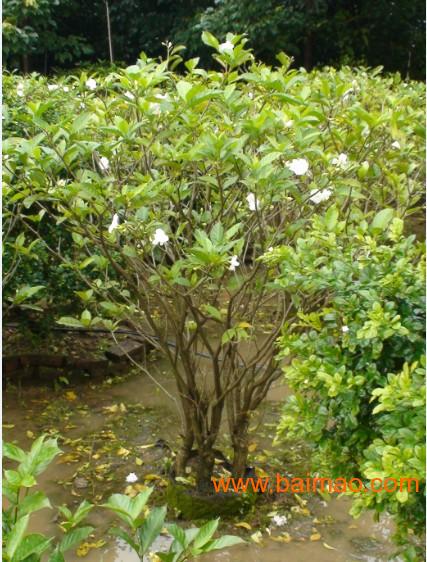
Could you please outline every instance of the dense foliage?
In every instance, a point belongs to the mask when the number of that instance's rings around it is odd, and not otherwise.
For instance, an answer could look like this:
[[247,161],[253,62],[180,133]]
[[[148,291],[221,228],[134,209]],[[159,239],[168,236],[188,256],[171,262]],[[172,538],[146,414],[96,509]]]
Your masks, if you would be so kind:
[[[30,450],[26,452],[13,443],[3,443],[3,457],[19,464],[13,469],[5,469],[3,477],[4,483],[3,489],[7,504],[2,510],[3,540],[3,562],[39,562],[49,554],[48,562],[65,562],[65,553],[76,547],[95,530],[91,525],[83,525],[95,506],[86,500],[82,501],[73,514],[66,505],[57,507],[60,537],[50,537],[37,533],[28,533],[27,529],[33,516],[43,509],[53,509],[50,501],[42,490],[32,491],[37,485],[37,477],[47,469],[49,465],[60,452],[56,440],[42,435],[34,441]],[[207,552],[224,548],[243,542],[238,536],[225,535],[214,540],[213,536],[218,526],[219,519],[208,521],[205,525],[185,530],[174,524],[165,523],[167,510],[166,506],[148,509],[147,503],[154,489],[148,487],[133,497],[118,493],[113,494],[106,503],[100,506],[115,515],[120,521],[120,526],[113,526],[108,531],[111,536],[119,537],[137,554],[141,562],[148,556],[154,556],[154,543],[166,526],[172,540],[168,552],[157,552],[157,558],[164,562],[185,562]]]
[[118,0],[86,2],[82,0],[5,0],[3,29],[5,61],[8,67],[46,72],[53,67],[69,67],[83,62],[110,61],[107,25],[107,4],[110,20],[114,60],[133,63],[143,50],[150,56],[164,55],[163,42],[183,42],[188,48],[188,56],[201,56],[204,65],[211,66],[211,58],[200,40],[201,31],[210,31],[222,39],[228,31],[249,36],[257,57],[265,62],[273,63],[277,52],[284,50],[295,58],[296,65],[306,67],[344,64],[377,66],[382,65],[388,70],[421,79],[425,76],[425,33],[424,4],[421,0],[393,2],[382,0],[374,4],[366,0],[339,1],[319,0]]
[[[282,438],[304,438],[313,446],[312,469],[327,477],[399,478],[417,478],[420,482],[420,492],[402,490],[395,493],[359,493],[352,512],[357,515],[364,508],[372,508],[379,514],[385,510],[396,516],[400,541],[408,539],[408,531],[421,534],[425,523],[425,366],[424,348],[425,328],[425,273],[423,248],[414,242],[414,237],[404,238],[403,223],[388,210],[381,211],[370,224],[363,219],[357,227],[348,229],[332,206],[323,220],[316,219],[311,231],[297,240],[295,246],[277,249],[268,260],[282,263],[283,274],[278,283],[294,295],[294,301],[300,310],[298,322],[290,326],[280,340],[282,358],[290,358],[284,370],[286,379],[294,393],[285,406],[279,430]],[[314,310],[304,305],[308,297],[316,294],[320,303]]]
[[[24,300],[18,298],[23,280],[22,268],[35,253],[43,265],[46,257],[30,245],[38,238],[47,256],[86,287],[73,290],[82,303],[78,316],[67,314],[60,322],[71,326],[90,327],[102,322],[114,330],[123,319],[168,357],[176,379],[182,415],[182,448],[177,461],[177,473],[183,473],[195,446],[199,462],[198,483],[209,486],[222,419],[226,410],[233,453],[233,473],[243,474],[247,461],[249,419],[279,375],[275,358],[275,340],[283,324],[295,319],[294,294],[273,282],[281,270],[259,259],[277,245],[293,246],[300,233],[311,229],[313,215],[321,217],[333,202],[348,224],[385,213],[379,221],[416,212],[423,193],[423,85],[362,70],[312,72],[289,70],[289,58],[280,54],[281,66],[275,69],[256,63],[243,38],[229,34],[223,44],[206,32],[204,42],[215,50],[214,60],[223,70],[208,72],[197,67],[197,58],[185,62],[187,73],[184,78],[171,70],[180,61],[179,50],[168,47],[168,58],[160,63],[145,57],[126,69],[103,76],[73,76],[51,83],[37,76],[26,79],[10,76],[5,79],[5,200],[6,214],[13,227],[5,241],[7,251],[19,256],[5,296],[15,306],[34,304],[26,286]],[[265,312],[274,300],[276,306],[266,322]],[[317,295],[311,295],[304,304],[316,306]],[[212,372],[214,385],[207,383]]]

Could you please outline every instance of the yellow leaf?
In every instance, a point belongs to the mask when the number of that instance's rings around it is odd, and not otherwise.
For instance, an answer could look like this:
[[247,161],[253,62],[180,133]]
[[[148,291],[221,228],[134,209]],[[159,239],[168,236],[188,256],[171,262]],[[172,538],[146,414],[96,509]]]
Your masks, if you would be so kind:
[[250,324],[247,322],[243,321],[243,322],[238,323],[237,327],[240,328],[252,328],[251,324]]
[[77,396],[75,392],[73,391],[67,391],[65,394],[65,398],[69,401],[75,401],[77,398]]
[[106,544],[104,540],[100,540],[98,541],[93,543],[85,542],[80,545],[77,549],[77,556],[82,557],[86,556],[88,554],[89,550],[94,549],[100,548]]
[[11,429],[15,427],[15,424],[13,424],[3,423],[2,425],[3,429]]
[[248,451],[251,453],[255,451],[257,447],[257,443],[251,443],[248,447]]
[[336,548],[329,545],[325,542],[322,543],[325,548],[331,550],[337,550]]
[[310,537],[310,541],[318,541],[322,538],[321,537],[320,533],[313,533]]
[[118,457],[119,456],[122,456],[127,457],[130,453],[130,451],[128,449],[121,447],[120,448],[117,452]]
[[144,476],[144,480],[147,481],[161,480],[162,479],[159,475],[153,474],[149,474]]
[[33,432],[29,430],[26,431],[26,436],[31,439],[35,439],[33,438],[35,437]]
[[250,530],[252,529],[251,525],[248,523],[243,521],[243,522],[236,523],[234,526],[237,527],[246,528],[244,529]]
[[290,533],[284,533],[278,536],[272,536],[271,539],[272,540],[276,542],[287,543],[291,542],[292,541],[292,537],[288,534]]
[[138,492],[132,485],[128,485],[125,489],[124,493],[129,496],[132,497],[136,496]]
[[60,457],[60,458],[57,462],[57,464],[60,464],[78,462],[79,460],[79,456],[72,453],[70,453]]
[[153,444],[148,444],[139,446],[140,449],[146,449],[151,448],[155,446],[155,443],[151,443]]
[[103,407],[103,410],[107,413],[111,413],[113,414],[118,412],[119,408],[120,407],[116,404],[115,404],[111,406],[107,406]]
[[122,403],[120,405],[120,411],[124,413],[128,412],[127,411],[127,410],[126,406]]
[[261,478],[267,478],[268,476],[268,475],[262,468],[256,467],[255,470],[256,475]]
[[262,544],[262,535],[261,531],[257,531],[250,536],[251,540],[257,544]]
[[136,465],[141,466],[143,464],[143,460],[142,459],[137,457],[135,460]]

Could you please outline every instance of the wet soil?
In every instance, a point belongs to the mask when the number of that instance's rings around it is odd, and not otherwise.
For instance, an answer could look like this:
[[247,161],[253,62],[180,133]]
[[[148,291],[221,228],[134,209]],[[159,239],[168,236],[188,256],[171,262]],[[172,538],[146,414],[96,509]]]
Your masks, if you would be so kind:
[[[40,485],[51,499],[53,505],[65,504],[73,508],[84,499],[100,504],[113,492],[137,493],[126,482],[126,475],[135,471],[141,485],[147,484],[156,488],[153,496],[155,504],[164,502],[172,454],[166,443],[173,449],[179,433],[180,415],[175,397],[174,382],[164,361],[153,356],[143,371],[109,377],[101,382],[87,381],[72,385],[8,387],[4,393],[3,438],[28,449],[36,436],[43,432],[58,436],[63,455],[57,458],[40,478]],[[355,560],[370,562],[386,562],[394,550],[391,538],[393,528],[387,516],[376,524],[368,513],[355,521],[348,514],[350,498],[333,498],[327,504],[320,496],[304,495],[303,504],[283,495],[275,498],[261,498],[256,508],[243,519],[251,528],[235,527],[243,518],[237,518],[223,523],[223,531],[243,536],[247,544],[204,556],[204,562],[277,562],[288,561],[341,562]],[[285,448],[272,446],[282,401],[288,393],[287,388],[277,383],[270,391],[268,399],[254,418],[250,428],[252,449],[250,461],[254,467],[268,472],[281,470],[293,474],[303,469],[308,454],[303,444],[287,444]],[[137,562],[137,557],[122,544],[108,537],[106,532],[112,517],[100,509],[95,509],[88,521],[98,529],[88,542],[99,547],[90,549],[84,559],[74,552],[67,553],[67,562],[85,561],[90,562]],[[34,517],[31,530],[54,534],[59,534],[53,511],[44,509]],[[277,528],[272,521],[272,514],[286,516],[286,523]],[[227,453],[225,435],[220,447]],[[169,520],[175,516],[170,511]]]

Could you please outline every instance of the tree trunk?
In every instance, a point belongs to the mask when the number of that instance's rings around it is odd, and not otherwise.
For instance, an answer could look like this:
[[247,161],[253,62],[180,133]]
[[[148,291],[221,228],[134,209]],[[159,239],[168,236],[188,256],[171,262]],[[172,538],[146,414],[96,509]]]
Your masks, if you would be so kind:
[[23,73],[28,75],[30,66],[29,63],[29,56],[26,54],[22,56],[22,61]]
[[194,436],[192,430],[187,427],[185,433],[182,437],[182,444],[177,454],[175,462],[175,471],[177,476],[185,476],[186,472],[186,468],[189,460],[191,456],[191,453],[194,441]]
[[207,447],[198,450],[197,465],[196,479],[197,491],[207,493],[212,491],[212,482],[211,480],[213,472],[215,456],[212,448]]
[[248,437],[249,419],[246,414],[242,414],[236,421],[232,434],[233,456],[233,464],[232,473],[235,478],[243,477],[247,466],[247,462],[249,441]]

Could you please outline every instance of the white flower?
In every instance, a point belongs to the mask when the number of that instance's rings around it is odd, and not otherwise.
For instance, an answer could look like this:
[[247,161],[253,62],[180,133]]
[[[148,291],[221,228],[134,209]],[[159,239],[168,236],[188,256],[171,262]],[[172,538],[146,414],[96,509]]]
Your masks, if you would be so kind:
[[287,521],[287,517],[283,515],[284,516],[279,515],[275,515],[272,519],[272,522],[278,527],[286,525]]
[[230,262],[229,269],[231,271],[235,271],[235,270],[240,264],[239,260],[238,262],[238,257],[239,256],[235,255],[230,258]]
[[288,120],[284,122],[284,127],[286,128],[290,128],[292,127],[294,123],[293,120]]
[[113,216],[112,221],[109,227],[108,228],[108,232],[111,233],[119,226],[119,217],[117,213],[116,212]]
[[307,160],[303,158],[296,158],[298,159],[294,159],[286,164],[287,167],[298,176],[303,175],[307,172],[309,168],[309,164]]
[[89,78],[86,82],[85,84],[88,89],[91,90],[95,90],[97,86],[97,83],[95,79],[91,78]]
[[57,183],[58,186],[63,187],[66,185],[66,180],[64,179],[59,179]]
[[126,482],[130,483],[134,483],[138,481],[138,478],[136,474],[132,472],[133,473],[128,474],[126,478]]
[[394,141],[391,145],[391,147],[395,148],[396,149],[400,149],[401,147],[401,146],[398,140]]
[[84,109],[86,106],[82,101],[79,106],[81,109]]
[[99,166],[103,172],[108,171],[109,167],[109,161],[107,157],[104,156],[100,158],[99,162]]
[[20,98],[21,97],[24,95],[24,85],[21,83],[17,85],[17,94]]
[[340,153],[338,157],[339,158],[333,158],[331,162],[334,165],[341,168],[345,168],[347,166],[348,162],[348,158],[347,154],[343,153]]
[[246,199],[248,203],[249,209],[251,211],[255,211],[259,209],[260,207],[260,203],[259,201],[254,194],[255,193],[249,193]]
[[128,99],[133,100],[135,99],[135,97],[130,91],[126,91],[124,94]]
[[254,98],[254,94],[251,92],[249,92],[248,95],[249,98],[252,99]]
[[64,86],[63,89],[63,91],[67,93],[68,91],[69,93],[69,87],[68,86]]
[[48,84],[47,87],[48,91],[53,91],[57,90],[59,86],[55,84]]
[[160,115],[161,112],[160,103],[150,103],[150,108],[154,114],[159,115]]
[[164,100],[169,100],[169,96],[166,92],[165,94],[157,94],[156,97],[157,99]]
[[234,45],[231,41],[227,40],[227,41],[221,44],[220,44],[218,49],[221,54],[224,54],[233,55]]
[[163,229],[159,228],[158,227],[155,232],[152,242],[154,246],[158,245],[162,246],[166,244],[168,242],[169,238],[168,236]]
[[347,101],[354,92],[354,90],[353,88],[349,88],[349,89],[345,91],[342,97],[342,101],[345,102]]
[[310,191],[311,195],[309,199],[316,204],[318,204],[329,199],[332,194],[332,191],[328,189],[318,190],[315,189]]
[[343,325],[341,329],[343,333],[347,333],[349,331],[349,327],[347,325]]

